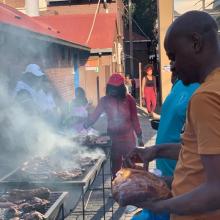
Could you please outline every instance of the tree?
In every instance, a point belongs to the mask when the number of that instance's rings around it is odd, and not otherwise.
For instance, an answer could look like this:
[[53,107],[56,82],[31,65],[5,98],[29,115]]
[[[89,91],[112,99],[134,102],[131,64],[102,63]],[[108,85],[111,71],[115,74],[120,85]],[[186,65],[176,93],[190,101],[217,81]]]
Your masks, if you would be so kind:
[[[132,1],[133,7],[133,17],[134,19],[145,33],[152,39],[155,39],[154,32],[155,23],[157,18],[157,1],[155,0],[134,0]],[[138,33],[142,34],[137,26],[134,23],[133,28],[133,30]],[[125,0],[124,2],[128,9],[128,0]]]

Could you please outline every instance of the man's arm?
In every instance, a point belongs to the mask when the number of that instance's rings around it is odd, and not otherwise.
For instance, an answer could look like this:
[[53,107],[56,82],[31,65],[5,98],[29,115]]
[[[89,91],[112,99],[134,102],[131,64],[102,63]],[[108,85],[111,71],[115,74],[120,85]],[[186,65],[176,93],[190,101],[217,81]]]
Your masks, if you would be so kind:
[[90,114],[87,119],[83,126],[86,129],[93,125],[98,119],[100,116],[104,111],[104,98],[102,98],[99,102],[97,106],[93,112],[93,113]]
[[179,155],[181,148],[181,144],[179,143],[166,143],[168,144],[163,144],[155,145],[156,151],[157,151],[156,156],[156,158],[164,158],[169,159],[178,160]]
[[163,200],[152,204],[149,203],[135,204],[139,207],[146,208],[150,209],[155,212],[166,212],[175,214],[180,215],[184,215],[201,214],[219,209],[220,209],[220,192],[219,188],[220,184],[220,174],[219,170],[220,164],[220,155],[204,155],[200,157],[205,170],[206,182],[196,188],[192,191],[188,193],[167,200]]
[[161,144],[150,147],[140,148],[136,148],[131,152],[128,155],[123,163],[125,167],[135,167],[135,163],[140,162],[144,163],[144,164],[148,165],[149,162],[157,158],[165,158],[169,159],[178,160],[179,153],[181,148],[181,144],[179,143],[170,143],[165,144]]

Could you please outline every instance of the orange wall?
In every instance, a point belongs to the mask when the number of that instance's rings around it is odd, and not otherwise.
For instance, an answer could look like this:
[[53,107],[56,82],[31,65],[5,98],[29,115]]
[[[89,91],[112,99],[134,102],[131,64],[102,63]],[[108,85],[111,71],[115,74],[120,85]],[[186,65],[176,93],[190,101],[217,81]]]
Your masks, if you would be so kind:
[[160,64],[161,84],[162,97],[162,101],[164,101],[164,100],[170,91],[171,89],[171,73],[166,71],[164,68],[167,64],[168,66],[170,62],[166,54],[164,47],[164,40],[166,32],[170,24],[172,23],[173,19],[173,0],[158,0],[158,7],[159,27],[159,50]]
[[93,60],[88,62],[84,65],[86,65],[94,63],[94,66],[97,65],[99,71],[98,72],[91,70],[87,70],[82,64],[80,67],[80,85],[85,89],[87,96],[88,100],[92,101],[93,104],[96,105],[98,101],[97,86],[97,76],[99,79],[99,96],[101,97],[105,95],[105,90],[107,81],[111,73],[111,64],[112,56],[110,55],[105,55],[101,56],[90,56],[89,60]]

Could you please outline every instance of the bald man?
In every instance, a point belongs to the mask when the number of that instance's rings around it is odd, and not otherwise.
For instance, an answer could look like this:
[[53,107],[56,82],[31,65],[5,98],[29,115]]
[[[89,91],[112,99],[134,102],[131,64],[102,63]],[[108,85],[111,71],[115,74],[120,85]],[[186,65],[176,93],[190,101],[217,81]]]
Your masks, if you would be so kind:
[[147,203],[131,204],[143,208],[147,208],[157,213],[162,212],[171,213],[171,220],[220,220],[220,52],[218,36],[218,28],[216,23],[211,16],[204,12],[196,11],[191,11],[179,17],[170,27],[167,32],[164,45],[169,58],[173,63],[175,69],[178,74],[178,78],[182,80],[185,85],[196,82],[201,83],[201,87],[195,92],[191,99],[187,112],[185,131],[182,137],[182,144],[170,144],[156,145],[150,148],[142,149],[136,149],[131,153],[126,162],[132,167],[132,157],[137,154],[145,163],[157,158],[161,158],[178,159],[178,161],[172,184],[172,191],[173,197],[169,199],[152,203]]

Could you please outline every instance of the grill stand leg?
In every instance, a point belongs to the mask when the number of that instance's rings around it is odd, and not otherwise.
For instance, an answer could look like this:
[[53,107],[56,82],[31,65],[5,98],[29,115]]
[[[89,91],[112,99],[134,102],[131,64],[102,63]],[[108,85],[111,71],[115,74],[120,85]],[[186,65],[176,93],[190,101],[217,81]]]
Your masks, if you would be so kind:
[[61,207],[62,213],[62,220],[66,219],[65,218],[64,213],[64,207],[63,203]]
[[102,166],[102,187],[103,201],[103,212],[104,220],[105,220],[106,207],[105,206],[105,178],[104,167],[104,163]]
[[65,220],[64,211],[64,205],[62,204],[59,208],[58,214],[56,218],[54,219],[59,220]]
[[[112,155],[110,150],[110,166],[111,180],[110,185],[111,183],[111,193],[112,191],[112,183],[113,179],[112,172]],[[112,207],[112,210],[111,208],[112,214],[112,218],[113,220],[114,208],[114,201],[112,197],[112,205],[111,203]]]
[[83,220],[85,220],[85,199],[84,190],[82,186],[82,208],[83,216]]

